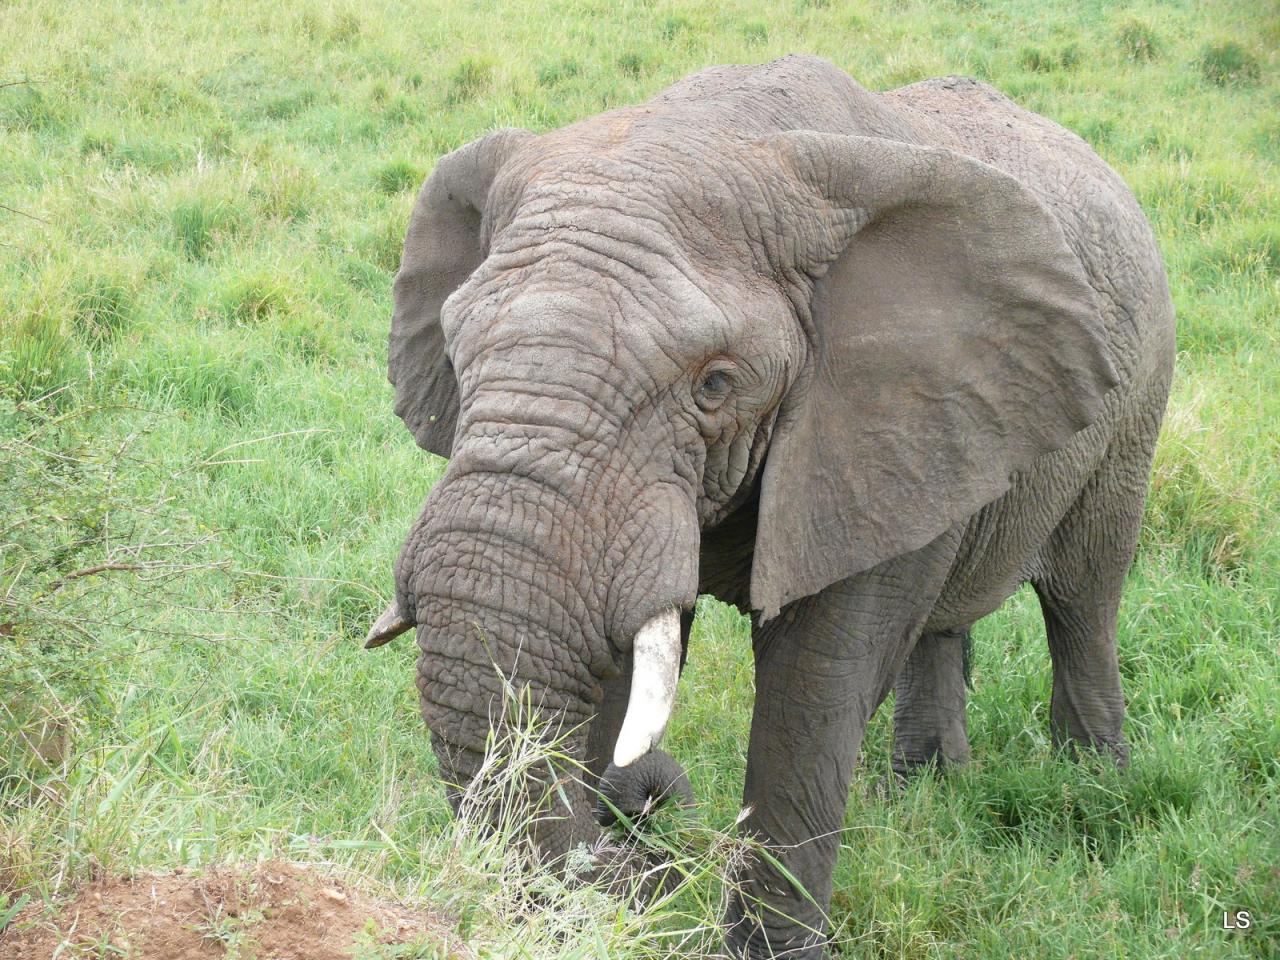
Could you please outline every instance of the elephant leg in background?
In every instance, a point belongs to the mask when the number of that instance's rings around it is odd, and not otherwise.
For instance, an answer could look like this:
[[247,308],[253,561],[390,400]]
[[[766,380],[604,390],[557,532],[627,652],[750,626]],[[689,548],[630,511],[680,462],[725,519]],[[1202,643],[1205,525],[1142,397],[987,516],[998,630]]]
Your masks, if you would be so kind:
[[778,867],[760,856],[749,858],[733,879],[738,884],[726,918],[726,944],[735,957],[825,957],[826,917],[850,781],[866,723],[887,692],[929,614],[956,546],[944,537],[920,551],[901,557],[794,603],[755,631],[756,693],[747,762],[742,830],[762,842],[805,890],[797,890]]
[[[620,673],[602,685],[603,697],[588,732],[588,748],[586,765],[590,778],[589,786],[594,788],[612,760],[614,749],[625,715],[630,693],[631,677],[631,660],[629,654]],[[680,668],[682,673],[686,661],[691,627],[694,617],[693,612],[686,612],[681,615],[682,649]]]
[[896,777],[905,778],[929,765],[942,769],[967,762],[970,753],[965,712],[967,699],[965,659],[969,635],[968,627],[954,630],[923,634],[913,649],[895,683],[893,769]]
[[1128,748],[1121,730],[1125,708],[1116,650],[1117,615],[1124,582],[1136,550],[1157,426],[1136,415],[1120,435],[1042,552],[1046,574],[1033,582],[1042,608],[1053,667],[1051,728],[1055,744],[1074,743],[1110,752],[1121,767],[1128,763]]

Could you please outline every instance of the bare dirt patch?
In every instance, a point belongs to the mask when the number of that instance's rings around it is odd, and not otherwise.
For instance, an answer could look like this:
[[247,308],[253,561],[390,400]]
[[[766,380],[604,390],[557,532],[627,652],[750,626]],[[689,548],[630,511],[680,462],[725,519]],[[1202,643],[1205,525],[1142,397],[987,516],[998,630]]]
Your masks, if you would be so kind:
[[56,952],[59,957],[125,957],[137,960],[363,960],[463,960],[472,956],[447,920],[430,913],[367,895],[323,868],[272,861],[251,867],[105,877],[87,884],[72,899],[53,908],[31,905],[0,935],[0,956],[7,960],[49,960]]

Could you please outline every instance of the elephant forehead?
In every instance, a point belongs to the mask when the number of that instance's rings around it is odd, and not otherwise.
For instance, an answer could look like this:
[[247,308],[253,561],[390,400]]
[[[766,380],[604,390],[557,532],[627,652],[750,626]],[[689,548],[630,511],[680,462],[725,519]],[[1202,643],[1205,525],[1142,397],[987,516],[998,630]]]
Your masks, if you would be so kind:
[[684,122],[672,124],[632,123],[631,118],[605,117],[601,122],[567,128],[544,135],[521,156],[528,162],[508,165],[494,187],[495,202],[489,225],[496,237],[515,221],[546,228],[557,224],[612,233],[623,231],[636,242],[677,243],[685,247],[723,248],[727,244],[745,241],[773,217],[780,180],[758,162],[757,138],[732,129]]
[[[578,263],[541,262],[522,270],[506,271],[483,285],[487,292],[467,304],[450,305],[461,317],[453,322],[458,331],[453,345],[455,366],[466,367],[479,356],[557,352],[588,356],[618,365],[639,365],[651,375],[661,376],[681,369],[733,337],[742,325],[741,312],[715,300],[710,280],[682,271],[643,290],[638,282],[606,276]],[[551,251],[548,261],[560,259]]]

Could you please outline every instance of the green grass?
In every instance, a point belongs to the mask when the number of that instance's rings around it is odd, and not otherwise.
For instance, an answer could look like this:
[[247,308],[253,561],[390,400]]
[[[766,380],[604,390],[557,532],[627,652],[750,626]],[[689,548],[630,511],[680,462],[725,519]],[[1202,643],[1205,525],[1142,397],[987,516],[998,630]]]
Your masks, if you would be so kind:
[[[452,911],[470,935],[522,956],[658,956],[717,913],[716,871],[738,810],[752,683],[744,622],[705,601],[668,746],[689,766],[701,807],[692,824],[674,832],[694,876],[677,900],[641,919],[591,891],[558,892],[560,911],[529,911],[499,851],[451,827],[416,706],[409,641],[364,654],[358,640],[387,597],[397,547],[443,464],[419,452],[393,415],[384,369],[391,282],[416,185],[440,155],[498,125],[547,128],[645,97],[698,67],[808,51],[831,58],[874,89],[953,72],[979,77],[1082,134],[1130,183],[1157,230],[1179,315],[1178,371],[1137,562],[1122,609],[1120,644],[1135,764],[1125,775],[1056,757],[1047,738],[1048,660],[1034,599],[1023,593],[979,626],[970,722],[975,762],[956,777],[924,780],[890,803],[868,792],[888,763],[888,711],[874,718],[851,799],[832,915],[849,957],[1270,957],[1280,951],[1280,528],[1280,80],[1280,19],[1273,3],[947,2],[537,3],[212,5],[31,2],[0,8],[0,496],[0,918],[19,894],[48,897],[100,868],[205,864],[269,854],[330,859]],[[1223,932],[1225,909],[1253,911],[1254,930]]]

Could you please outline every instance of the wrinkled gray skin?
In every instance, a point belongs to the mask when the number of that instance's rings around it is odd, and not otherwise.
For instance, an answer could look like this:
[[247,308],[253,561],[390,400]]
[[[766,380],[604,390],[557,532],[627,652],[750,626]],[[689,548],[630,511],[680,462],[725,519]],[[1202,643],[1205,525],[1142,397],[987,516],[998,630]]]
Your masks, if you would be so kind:
[[[700,592],[753,612],[756,694],[744,794],[745,828],[774,846],[817,907],[765,862],[748,863],[739,878],[759,906],[732,905],[727,945],[736,955],[819,957],[847,791],[866,722],[896,681],[894,765],[901,771],[968,758],[961,648],[967,629],[1029,580],[1042,601],[1053,668],[1052,734],[1126,758],[1115,644],[1117,607],[1136,536],[1174,354],[1172,308],[1153,234],[1127,188],[1082,140],[979,83],[954,77],[871,94],[824,60],[791,56],[764,66],[705,69],[648,101],[541,135],[500,130],[445,157],[425,185],[412,218],[396,288],[390,359],[398,412],[423,447],[451,459],[395,565],[398,614],[418,628],[420,701],[446,781],[465,784],[475,771],[500,691],[495,663],[562,718],[574,749],[597,777],[608,762],[627,701],[631,638],[650,617],[675,606],[687,612]],[[566,781],[559,819],[535,827],[533,843],[550,858],[599,836],[586,786]]]

